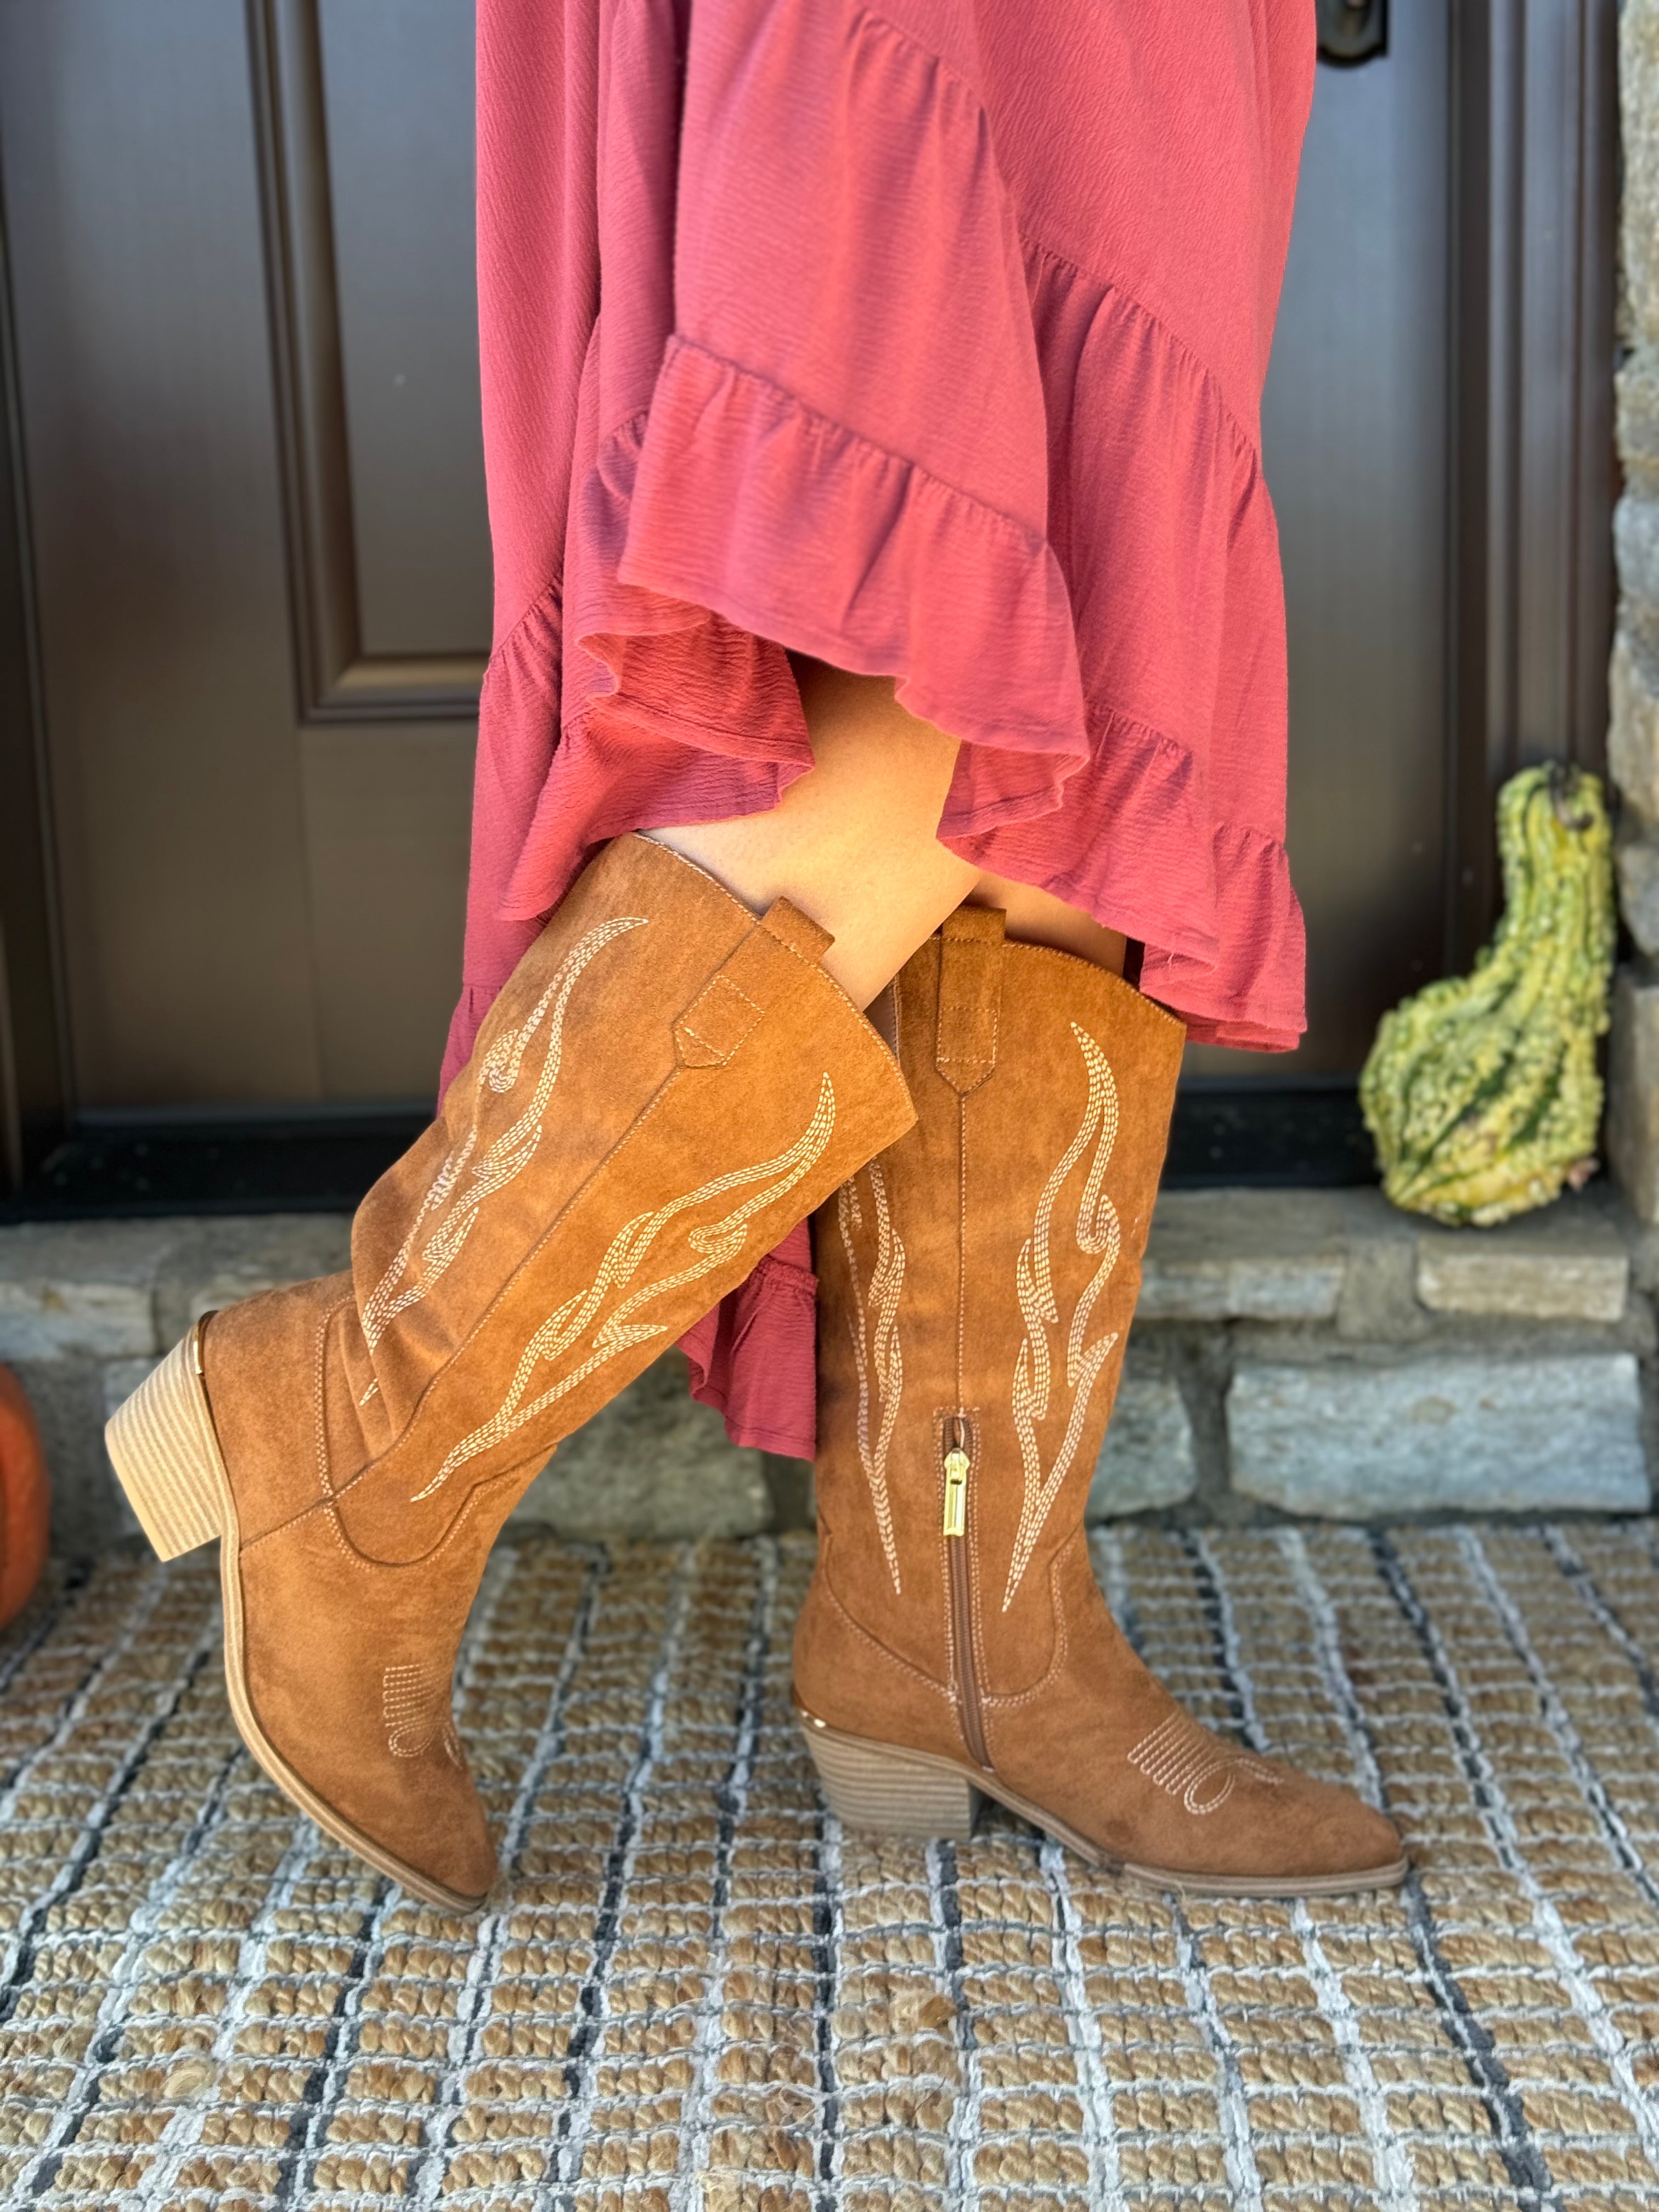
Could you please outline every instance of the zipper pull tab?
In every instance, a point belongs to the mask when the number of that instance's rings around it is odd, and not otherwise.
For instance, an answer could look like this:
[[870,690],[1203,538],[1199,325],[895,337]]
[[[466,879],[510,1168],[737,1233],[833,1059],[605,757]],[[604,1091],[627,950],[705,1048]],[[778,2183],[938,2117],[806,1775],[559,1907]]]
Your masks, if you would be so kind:
[[943,1528],[945,1536],[960,1538],[965,1532],[967,1485],[971,1466],[970,1455],[966,1447],[967,1426],[959,1418],[953,1419],[949,1428],[954,1440],[944,1457],[945,1486]]

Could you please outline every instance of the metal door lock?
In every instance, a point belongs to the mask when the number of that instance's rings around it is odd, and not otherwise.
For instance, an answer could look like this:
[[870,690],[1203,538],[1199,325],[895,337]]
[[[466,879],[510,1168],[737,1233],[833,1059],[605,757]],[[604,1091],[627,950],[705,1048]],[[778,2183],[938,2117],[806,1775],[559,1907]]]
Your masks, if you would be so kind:
[[1341,66],[1353,65],[1383,55],[1387,50],[1388,0],[1316,0],[1318,51],[1321,59]]

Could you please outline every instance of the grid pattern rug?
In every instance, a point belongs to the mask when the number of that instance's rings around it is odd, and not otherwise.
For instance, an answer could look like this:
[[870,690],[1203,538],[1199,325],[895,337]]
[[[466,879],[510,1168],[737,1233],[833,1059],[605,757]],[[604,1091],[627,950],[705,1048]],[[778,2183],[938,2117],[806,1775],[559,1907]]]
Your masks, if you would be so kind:
[[1403,1822],[1421,1869],[1400,1894],[1302,1905],[1176,1902],[1096,1875],[1008,1820],[960,1847],[884,1844],[841,1830],[823,1814],[787,1710],[789,1628],[811,1564],[805,1540],[606,1551],[530,1540],[495,1553],[463,1650],[457,1704],[503,1846],[504,1878],[483,1916],[459,1920],[409,1902],[300,1820],[239,1749],[220,1680],[211,1567],[119,1553],[62,1579],[0,1643],[0,2203],[162,2207],[447,2205],[623,2212],[922,2212],[922,2208],[1360,2208],[1569,2206],[1648,2212],[1659,2199],[1659,1530],[1629,1522],[1179,1534],[1133,1526],[1099,1540],[1102,1580],[1146,1656],[1205,1718],[1380,1798]]

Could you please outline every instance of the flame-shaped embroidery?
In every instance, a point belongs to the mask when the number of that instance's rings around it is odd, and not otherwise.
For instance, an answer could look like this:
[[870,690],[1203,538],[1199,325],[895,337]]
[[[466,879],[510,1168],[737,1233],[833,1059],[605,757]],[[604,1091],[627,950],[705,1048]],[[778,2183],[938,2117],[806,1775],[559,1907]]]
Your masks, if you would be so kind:
[[[902,1367],[897,1314],[906,1263],[904,1247],[894,1226],[880,1161],[873,1158],[867,1165],[875,1221],[876,1257],[867,1292],[863,1289],[854,1234],[864,1225],[855,1177],[842,1185],[838,1194],[837,1216],[852,1286],[852,1310],[848,1316],[858,1380],[857,1448],[868,1486],[895,1594],[901,1593],[901,1576],[886,1479],[887,1457],[902,1393]],[[870,1440],[871,1370],[879,1420],[874,1444]],[[872,1338],[866,1352],[866,1304],[875,1312]]]
[[[806,1128],[787,1150],[772,1158],[716,1176],[654,1211],[635,1217],[616,1234],[592,1283],[550,1315],[526,1345],[507,1395],[494,1417],[454,1445],[433,1479],[411,1501],[416,1503],[433,1494],[456,1468],[514,1434],[601,1366],[634,1345],[665,1334],[668,1322],[635,1322],[631,1317],[647,1304],[698,1280],[740,1252],[747,1242],[751,1218],[787,1194],[809,1173],[829,1144],[836,1111],[833,1085],[827,1071],[823,1076],[817,1109]],[[526,1402],[536,1368],[562,1358],[585,1333],[611,1292],[628,1285],[662,1231],[678,1217],[704,1203],[758,1183],[763,1184],[719,1221],[690,1229],[686,1240],[696,1257],[688,1266],[646,1285],[617,1305],[593,1334],[586,1358],[553,1385]]]
[[386,1667],[383,1675],[383,1712],[389,1752],[398,1759],[415,1759],[422,1756],[436,1742],[453,1763],[459,1764],[459,1747],[453,1718],[450,1672],[418,1662]]
[[[1090,1092],[1082,1126],[1047,1181],[1036,1207],[1032,1237],[1022,1247],[1016,1269],[1016,1291],[1027,1334],[1018,1357],[1012,1390],[1012,1413],[1023,1463],[1024,1499],[1003,1602],[1004,1612],[1012,1602],[1055,1497],[1071,1468],[1085,1425],[1093,1387],[1119,1336],[1110,1331],[1085,1347],[1085,1341],[1092,1310],[1119,1257],[1122,1237],[1116,1210],[1101,1186],[1118,1132],[1119,1108],[1115,1081],[1103,1049],[1076,1024],[1071,1024],[1086,1067]],[[1074,1310],[1066,1344],[1066,1381],[1073,1395],[1070,1415],[1053,1464],[1045,1477],[1036,1428],[1048,1413],[1052,1369],[1048,1331],[1060,1322],[1049,1264],[1053,1210],[1065,1181],[1091,1145],[1095,1147],[1078,1210],[1076,1240],[1081,1252],[1101,1261]]]
[[1231,1797],[1240,1773],[1277,1789],[1285,1778],[1275,1769],[1212,1734],[1182,1709],[1177,1709],[1126,1753],[1127,1761],[1195,1817],[1206,1817],[1218,1809]]
[[[540,1142],[546,1109],[562,1068],[564,1018],[574,985],[597,953],[619,936],[646,925],[644,916],[614,917],[586,933],[562,960],[525,1021],[497,1037],[480,1066],[476,1115],[491,1093],[501,1097],[516,1087],[531,1044],[545,1023],[545,1046],[540,1074],[528,1103],[510,1126],[474,1158],[480,1135],[477,1118],[462,1144],[447,1157],[390,1267],[363,1307],[361,1327],[370,1354],[394,1318],[425,1297],[457,1258],[484,1200],[512,1182],[531,1163]],[[428,1237],[411,1277],[411,1262],[423,1233]],[[465,1187],[455,1193],[471,1168]]]

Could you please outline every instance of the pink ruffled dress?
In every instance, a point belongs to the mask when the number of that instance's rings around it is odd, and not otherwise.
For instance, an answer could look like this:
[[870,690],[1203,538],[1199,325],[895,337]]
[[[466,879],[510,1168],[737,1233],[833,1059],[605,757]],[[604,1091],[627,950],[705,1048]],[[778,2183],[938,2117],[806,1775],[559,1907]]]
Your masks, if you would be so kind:
[[[465,978],[443,1078],[462,1063],[489,1002],[585,861],[616,834],[769,809],[811,757],[785,648],[896,679],[900,702],[963,740],[939,836],[985,869],[1046,888],[1145,945],[1140,983],[1206,1040],[1288,1048],[1303,1029],[1303,929],[1283,851],[1286,702],[1283,602],[1274,520],[1260,465],[1259,413],[1315,63],[1312,0],[478,0],[479,264],[485,441],[495,568],[495,632],[481,703]],[[721,1407],[737,1441],[809,1456],[813,1447],[813,1276],[804,1226],[686,1340],[697,1394]]]

